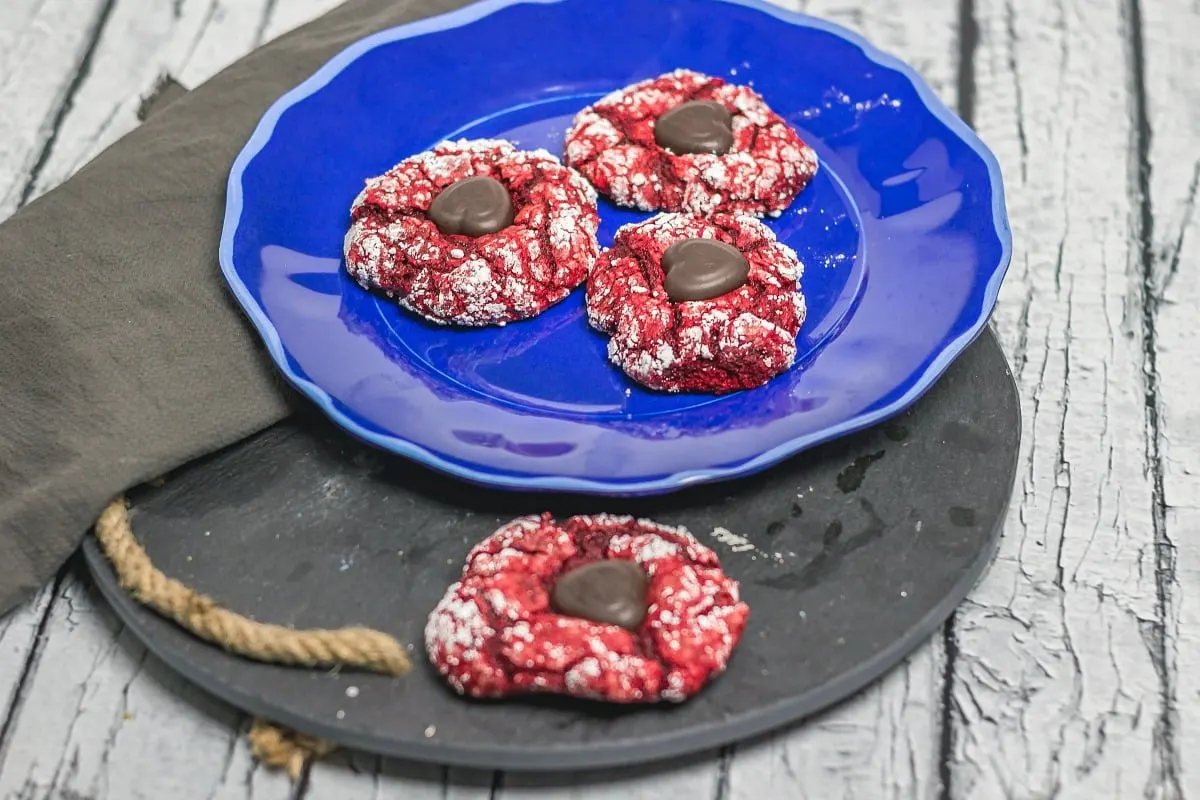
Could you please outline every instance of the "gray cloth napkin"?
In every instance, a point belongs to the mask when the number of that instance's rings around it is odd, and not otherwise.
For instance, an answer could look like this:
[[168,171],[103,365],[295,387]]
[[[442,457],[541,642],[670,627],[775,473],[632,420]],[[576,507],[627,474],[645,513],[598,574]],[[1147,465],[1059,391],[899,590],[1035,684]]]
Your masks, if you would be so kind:
[[270,104],[350,43],[375,31],[465,5],[465,0],[351,0],[323,17],[255,51],[191,92],[181,95],[58,187],[0,225],[0,514],[0,616],[48,580],[73,551],[107,502],[123,491],[267,427],[287,415],[292,398],[224,284],[216,259],[230,165]]

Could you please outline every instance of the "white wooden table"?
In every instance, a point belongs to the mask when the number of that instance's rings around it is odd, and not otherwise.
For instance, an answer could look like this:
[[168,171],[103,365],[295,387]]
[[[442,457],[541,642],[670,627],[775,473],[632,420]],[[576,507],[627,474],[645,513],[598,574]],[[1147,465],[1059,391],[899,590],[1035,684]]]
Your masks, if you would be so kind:
[[[1200,226],[1195,207],[1200,160],[1200,7],[1195,0],[790,0],[784,3],[847,25],[913,64],[981,134],[1003,163],[1016,249],[993,322],[1020,381],[1025,425],[1020,480],[996,564],[942,633],[879,684],[816,721],[757,742],[656,768],[550,778],[466,773],[343,755],[318,764],[299,786],[253,765],[243,739],[247,718],[183,683],[145,652],[100,601],[76,564],[22,609],[0,621],[0,800],[369,800],[605,799],[640,800],[836,800],[840,798],[963,798],[1200,799],[1200,523]],[[192,87],[256,45],[322,12],[338,0],[1,0],[0,5],[0,219],[61,181],[136,122],[138,100],[164,71]]]

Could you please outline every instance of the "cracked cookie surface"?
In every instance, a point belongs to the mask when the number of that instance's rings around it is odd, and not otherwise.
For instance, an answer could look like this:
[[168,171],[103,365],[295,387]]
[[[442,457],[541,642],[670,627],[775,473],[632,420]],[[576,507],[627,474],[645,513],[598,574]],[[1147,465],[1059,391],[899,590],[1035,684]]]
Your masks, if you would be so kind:
[[[722,212],[776,216],[785,210],[815,175],[819,164],[815,153],[755,90],[689,70],[678,70],[615,92],[579,112],[566,136],[565,163],[579,170],[599,191],[618,205],[648,211],[683,211],[704,214]],[[725,152],[673,152],[656,139],[656,123],[684,104],[721,105],[729,115],[728,148]],[[696,139],[717,141],[710,134]]]
[[[510,143],[497,140],[464,140],[441,143],[431,150],[406,159],[382,175],[370,179],[351,207],[352,223],[344,242],[345,267],[353,279],[366,289],[382,293],[409,310],[434,323],[473,327],[503,324],[535,316],[563,299],[584,281],[598,254],[596,194],[588,182],[545,150],[519,151]],[[469,178],[491,178],[503,185],[512,199],[512,224],[478,236],[442,232],[430,211],[437,197],[450,187]]]
[[[619,703],[683,702],[724,670],[745,626],[749,609],[739,598],[739,585],[724,574],[716,554],[684,530],[633,517],[602,514],[572,517],[561,522],[546,514],[517,518],[471,549],[462,574],[431,613],[424,633],[428,658],[456,692],[480,699],[532,693],[554,693]],[[642,586],[644,609],[626,619],[631,628],[558,612],[555,600],[560,582],[609,560],[644,573],[644,582],[626,581],[620,592],[635,584]],[[577,600],[581,592],[575,586],[570,594]]]
[[[601,254],[588,280],[586,309],[591,326],[609,335],[608,358],[634,380],[657,391],[722,394],[757,387],[791,367],[796,357],[796,338],[806,316],[806,306],[798,283],[803,269],[793,250],[777,240],[770,228],[751,216],[718,214],[707,217],[683,214],[660,214],[648,220],[623,226],[616,234],[612,248]],[[742,285],[725,294],[704,300],[672,301],[663,260],[672,245],[691,239],[710,239],[729,245],[742,254],[749,269]]]

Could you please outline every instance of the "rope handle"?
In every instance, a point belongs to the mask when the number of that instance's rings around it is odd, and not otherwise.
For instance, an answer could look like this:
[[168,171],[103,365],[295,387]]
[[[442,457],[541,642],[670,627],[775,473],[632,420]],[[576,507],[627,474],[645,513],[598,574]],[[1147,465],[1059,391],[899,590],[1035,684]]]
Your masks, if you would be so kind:
[[[142,604],[165,616],[196,636],[239,656],[262,662],[311,667],[355,667],[389,675],[401,676],[411,671],[412,663],[404,647],[392,636],[370,628],[356,627],[300,630],[258,622],[224,608],[213,599],[164,574],[154,564],[133,533],[125,497],[118,497],[103,511],[95,525],[95,535],[115,571],[121,587]],[[285,769],[293,781],[298,780],[305,766],[335,749],[329,743],[255,719],[248,734],[252,755],[267,766]]]

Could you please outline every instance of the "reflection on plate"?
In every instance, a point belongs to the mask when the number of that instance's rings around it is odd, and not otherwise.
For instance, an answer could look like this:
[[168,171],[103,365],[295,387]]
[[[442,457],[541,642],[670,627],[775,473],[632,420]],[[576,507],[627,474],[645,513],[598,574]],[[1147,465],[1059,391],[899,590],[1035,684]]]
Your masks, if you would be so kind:
[[[231,286],[287,377],[344,428],[367,441],[462,478],[501,487],[613,494],[647,494],[755,472],[801,450],[895,415],[919,397],[984,326],[1011,254],[999,170],[991,154],[910,69],[835,26],[750,0],[563,0],[527,3],[491,0],[445,15],[376,34],[347,49],[270,109],[233,167],[220,261]],[[581,290],[535,319],[498,328],[463,331],[432,326],[361,290],[341,272],[340,253],[350,203],[366,178],[446,138],[500,138],[561,154],[562,138],[574,113],[610,90],[682,66],[752,85],[819,153],[822,169],[790,209],[767,223],[802,259],[808,316],[799,338],[798,366],[759,389],[722,397],[660,394],[642,389],[605,360],[606,338],[587,327]],[[601,202],[601,245],[609,244],[618,226],[647,216]]]

